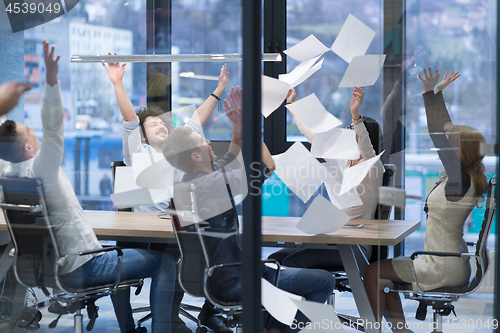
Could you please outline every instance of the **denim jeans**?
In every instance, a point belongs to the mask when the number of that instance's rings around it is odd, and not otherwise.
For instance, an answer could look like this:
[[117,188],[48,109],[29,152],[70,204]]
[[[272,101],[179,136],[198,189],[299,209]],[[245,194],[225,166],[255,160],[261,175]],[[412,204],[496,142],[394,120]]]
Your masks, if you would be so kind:
[[[150,293],[150,301],[152,317],[152,333],[158,333],[171,332],[171,308],[175,282],[176,266],[174,259],[168,254],[153,250],[133,249],[124,249],[121,276],[121,280],[138,279],[152,277]],[[111,251],[95,257],[71,273],[61,276],[61,281],[65,286],[77,288],[86,287],[114,282],[118,273],[118,257],[115,251]],[[127,288],[111,296],[112,301],[121,332],[125,332],[135,328],[130,301],[130,288]]]
[[[278,287],[283,290],[298,295],[303,296],[306,300],[315,302],[324,303],[332,293],[335,285],[335,278],[327,271],[319,269],[307,269],[286,267],[280,273]],[[300,329],[293,329],[289,326],[279,322],[271,317],[267,325],[268,329],[275,329],[284,333],[298,332]],[[241,300],[241,284],[239,281],[235,286],[228,291],[224,298],[229,301]],[[264,266],[262,277],[275,285],[276,270]],[[305,323],[311,321],[299,311],[295,318],[297,323],[301,322]]]

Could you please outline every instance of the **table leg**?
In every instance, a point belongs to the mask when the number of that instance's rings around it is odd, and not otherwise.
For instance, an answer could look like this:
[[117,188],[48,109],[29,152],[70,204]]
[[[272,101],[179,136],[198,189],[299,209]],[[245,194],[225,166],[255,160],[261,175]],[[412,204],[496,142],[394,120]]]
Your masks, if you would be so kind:
[[347,274],[349,282],[361,320],[362,320],[361,324],[365,327],[365,332],[370,333],[376,333],[380,330],[376,329],[378,326],[376,323],[374,314],[369,303],[362,279],[362,274],[368,263],[357,245],[343,245],[339,244],[338,247],[344,268]]

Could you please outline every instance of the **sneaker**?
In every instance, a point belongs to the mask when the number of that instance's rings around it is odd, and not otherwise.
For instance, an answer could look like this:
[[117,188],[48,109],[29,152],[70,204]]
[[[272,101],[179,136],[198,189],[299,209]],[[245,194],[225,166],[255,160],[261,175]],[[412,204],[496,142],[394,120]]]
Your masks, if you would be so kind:
[[212,316],[207,318],[205,319],[207,320],[202,320],[200,319],[202,325],[207,327],[213,331],[217,333],[233,333],[233,331],[227,327],[224,323],[223,319],[219,316]]
[[192,333],[192,331],[187,327],[185,323],[181,320],[181,321],[172,322],[172,328],[171,332],[174,333]]

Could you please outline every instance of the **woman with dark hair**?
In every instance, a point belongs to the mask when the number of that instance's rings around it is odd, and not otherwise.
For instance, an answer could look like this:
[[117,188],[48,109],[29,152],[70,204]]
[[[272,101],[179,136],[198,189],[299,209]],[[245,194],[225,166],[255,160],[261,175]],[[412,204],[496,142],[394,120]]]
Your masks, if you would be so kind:
[[[360,163],[378,155],[379,151],[379,141],[381,133],[379,124],[374,119],[361,116],[358,111],[362,103],[364,95],[363,89],[359,87],[354,87],[352,94],[353,96],[350,102],[350,107],[352,118],[352,123],[348,128],[355,131],[357,144],[360,155],[356,160],[346,160],[346,168],[352,167]],[[341,210],[345,213],[352,219],[373,219],[378,203],[378,190],[382,183],[384,168],[382,163],[379,159],[373,167],[372,167],[363,180],[356,188],[357,191],[363,204],[358,206],[349,207]],[[302,249],[298,251],[294,249],[284,249],[268,256],[279,261],[284,265],[292,267],[313,268],[321,267],[342,266],[342,262],[339,254],[337,250]],[[312,143],[313,135],[305,125],[292,113],[291,114],[301,133]],[[371,258],[372,246],[366,245],[360,245],[361,250],[367,258]],[[294,89],[290,89],[287,99],[287,104],[291,103],[295,100],[296,94]]]

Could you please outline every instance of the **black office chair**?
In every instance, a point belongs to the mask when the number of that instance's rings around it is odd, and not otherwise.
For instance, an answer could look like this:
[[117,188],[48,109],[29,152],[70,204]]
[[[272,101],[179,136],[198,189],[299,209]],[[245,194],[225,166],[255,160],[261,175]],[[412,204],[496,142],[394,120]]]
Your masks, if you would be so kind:
[[488,237],[493,223],[496,210],[496,190],[497,178],[491,178],[488,185],[485,207],[485,211],[482,226],[476,243],[468,243],[468,246],[475,246],[475,254],[465,253],[437,252],[425,251],[416,251],[410,256],[413,261],[418,255],[432,255],[446,257],[472,257],[476,259],[476,270],[475,274],[470,276],[469,281],[464,285],[457,287],[444,287],[427,291],[422,291],[414,274],[417,292],[413,292],[412,284],[395,284],[391,287],[385,287],[383,292],[402,292],[406,298],[419,301],[419,306],[416,312],[416,319],[425,320],[427,312],[427,307],[431,306],[434,311],[433,316],[433,329],[432,333],[442,333],[442,317],[447,316],[452,312],[456,315],[454,311],[454,305],[451,303],[458,300],[460,296],[471,294],[477,289],[489,268],[490,260],[487,245]]
[[[54,227],[51,223],[46,204],[41,180],[36,178],[10,178],[0,177],[0,206],[3,210],[10,234],[14,244],[14,269],[18,282],[27,287],[40,287],[49,298],[67,303],[66,313],[74,313],[74,333],[83,333],[83,318],[80,310],[86,308],[90,321],[87,325],[87,330],[92,330],[97,316],[97,308],[94,303],[97,299],[114,293],[121,288],[138,285],[142,281],[120,281],[120,272],[113,284],[101,285],[83,289],[68,288],[59,279],[59,268],[69,255],[61,256],[54,232]],[[116,251],[121,265],[122,251],[117,247],[107,247],[94,251],[72,254],[78,256],[111,251]],[[63,293],[50,295],[47,289],[48,287],[60,289]],[[63,313],[48,326],[53,329]]]
[[[124,162],[122,161],[111,161],[110,164],[112,171],[112,181],[113,191],[115,187],[116,169],[118,167],[124,167],[126,166]],[[126,211],[131,212],[132,210],[132,208],[118,208],[115,210],[120,211]]]
[[[217,307],[218,311],[226,316],[225,324],[229,327],[236,327],[236,333],[242,333],[242,327],[239,322],[239,317],[242,307],[240,302],[229,302],[220,299],[215,296],[210,289],[210,282],[213,275],[216,270],[233,266],[240,266],[241,262],[224,264],[212,264],[207,250],[206,237],[210,237],[205,233],[210,230],[210,226],[208,222],[200,220],[197,213],[196,204],[196,196],[195,191],[197,187],[193,184],[182,184],[183,190],[179,190],[179,185],[176,185],[174,198],[171,202],[172,210],[168,211],[172,216],[172,224],[177,242],[181,251],[181,258],[178,278],[181,285],[185,292],[195,297],[204,297]],[[277,287],[279,278],[280,266],[276,260],[263,260],[263,262],[273,263],[277,265],[275,284]],[[206,332],[206,328],[202,326],[198,325],[197,332]],[[236,234],[228,237],[240,237]],[[185,226],[186,221],[192,222]],[[174,199],[177,203],[177,207],[175,206]],[[181,191],[185,195],[179,195]]]
[[[179,313],[190,320],[196,323],[198,327],[200,327],[200,323],[198,319],[189,312],[187,311],[193,311],[200,312],[202,308],[183,303],[181,303],[179,307]],[[142,324],[152,318],[151,312],[150,305],[144,306],[131,309],[133,313],[150,312],[137,320],[137,331],[143,331],[145,327],[142,327]],[[144,243],[130,242],[117,242],[117,246],[121,248],[149,248],[149,244]],[[116,169],[120,167],[124,167],[127,165],[122,161],[112,161],[110,165],[112,169],[112,183],[114,189],[116,173]],[[121,209],[117,209],[117,211],[132,211],[132,208],[123,208]],[[138,295],[142,289],[138,288],[134,294]],[[168,253],[173,256],[173,253]]]

